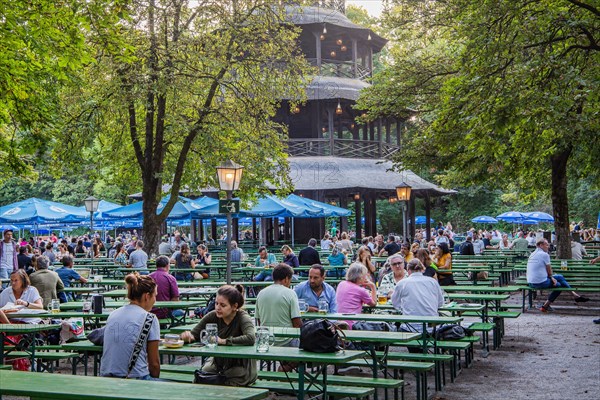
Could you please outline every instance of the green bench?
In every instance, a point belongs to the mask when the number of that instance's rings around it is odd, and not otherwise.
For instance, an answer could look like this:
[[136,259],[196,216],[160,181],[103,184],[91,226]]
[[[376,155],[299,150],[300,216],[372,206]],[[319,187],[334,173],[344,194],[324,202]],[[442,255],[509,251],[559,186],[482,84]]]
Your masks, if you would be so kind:
[[[370,388],[359,387],[353,386],[345,386],[331,385],[327,384],[327,395],[336,398],[345,398],[347,397],[360,399],[372,395],[376,389]],[[297,386],[295,386],[289,382],[281,382],[269,380],[263,380],[259,379],[254,383],[253,388],[266,389],[273,392],[280,393],[297,394]],[[318,388],[313,385],[304,389],[308,395],[319,395],[322,391],[320,387]]]
[[[36,361],[37,371],[40,372],[47,371],[52,373],[54,370],[54,363],[62,360],[76,358],[80,357],[78,353],[65,352],[61,351],[36,351],[34,355],[35,363]],[[5,356],[9,359],[31,358],[31,353],[24,351],[12,351]]]

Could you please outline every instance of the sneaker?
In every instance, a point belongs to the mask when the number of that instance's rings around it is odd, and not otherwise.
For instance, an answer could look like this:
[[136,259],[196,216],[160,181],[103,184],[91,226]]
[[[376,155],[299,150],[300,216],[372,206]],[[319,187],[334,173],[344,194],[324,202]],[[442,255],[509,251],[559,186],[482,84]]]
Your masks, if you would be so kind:
[[596,319],[592,321],[594,322],[592,323],[596,324],[600,324],[600,319]]
[[580,296],[575,298],[575,302],[579,303],[582,302],[588,302],[590,299],[586,297],[582,296]]
[[540,311],[544,313],[549,312],[553,312],[554,310],[550,305],[546,306],[542,305],[540,309]]

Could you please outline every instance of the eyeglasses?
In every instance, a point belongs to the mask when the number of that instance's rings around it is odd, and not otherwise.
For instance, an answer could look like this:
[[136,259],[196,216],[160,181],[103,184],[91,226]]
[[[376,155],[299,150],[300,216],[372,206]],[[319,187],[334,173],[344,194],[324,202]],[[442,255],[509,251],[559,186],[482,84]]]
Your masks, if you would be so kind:
[[404,263],[402,262],[399,262],[395,263],[391,263],[391,266],[404,266]]

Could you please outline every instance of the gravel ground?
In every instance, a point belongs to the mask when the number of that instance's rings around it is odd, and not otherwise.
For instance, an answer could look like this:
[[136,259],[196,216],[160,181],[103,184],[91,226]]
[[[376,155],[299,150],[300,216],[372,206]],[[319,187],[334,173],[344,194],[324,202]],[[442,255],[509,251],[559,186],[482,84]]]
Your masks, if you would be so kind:
[[[469,368],[463,368],[455,383],[448,383],[441,392],[434,392],[432,374],[429,378],[429,397],[435,400],[466,400],[525,399],[529,400],[600,399],[600,324],[594,324],[592,320],[600,317],[600,292],[590,296],[593,300],[580,306],[570,301],[570,297],[563,293],[554,305],[555,312],[543,314],[536,309],[528,311],[515,320],[508,319],[505,323],[506,332],[500,349],[491,351],[487,358],[483,358],[481,350],[477,346],[473,365]],[[415,386],[414,377],[410,374],[406,374],[405,400],[415,400]],[[291,399],[295,397],[272,394],[271,399]],[[70,373],[70,365],[65,365],[60,368],[59,373]],[[520,294],[510,299],[514,303],[520,303]],[[21,398],[9,396],[1,396],[5,400],[16,400]],[[191,359],[187,364],[198,365],[200,360]],[[361,374],[368,376],[369,372],[364,369]]]

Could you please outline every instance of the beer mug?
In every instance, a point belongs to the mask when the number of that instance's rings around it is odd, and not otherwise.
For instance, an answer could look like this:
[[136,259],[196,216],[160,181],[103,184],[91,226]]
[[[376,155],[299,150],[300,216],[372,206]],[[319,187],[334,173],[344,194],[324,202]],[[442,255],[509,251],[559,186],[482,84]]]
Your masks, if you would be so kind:
[[323,299],[322,299],[318,301],[318,313],[321,314],[327,314],[329,310],[329,305],[327,301]]
[[387,304],[388,299],[386,294],[382,293],[379,293],[378,296],[378,304],[383,305]]
[[258,327],[256,330],[256,351],[261,353],[268,352],[270,346],[274,344],[274,336],[270,332],[269,327]]
[[303,314],[307,312],[309,308],[309,306],[307,302],[303,299],[299,299],[299,309],[301,314]]
[[57,299],[52,299],[50,305],[50,310],[52,314],[56,314],[60,312],[60,301]]
[[208,323],[200,335],[200,341],[204,344],[209,347],[216,347],[218,343],[218,331],[217,324],[213,323]]

